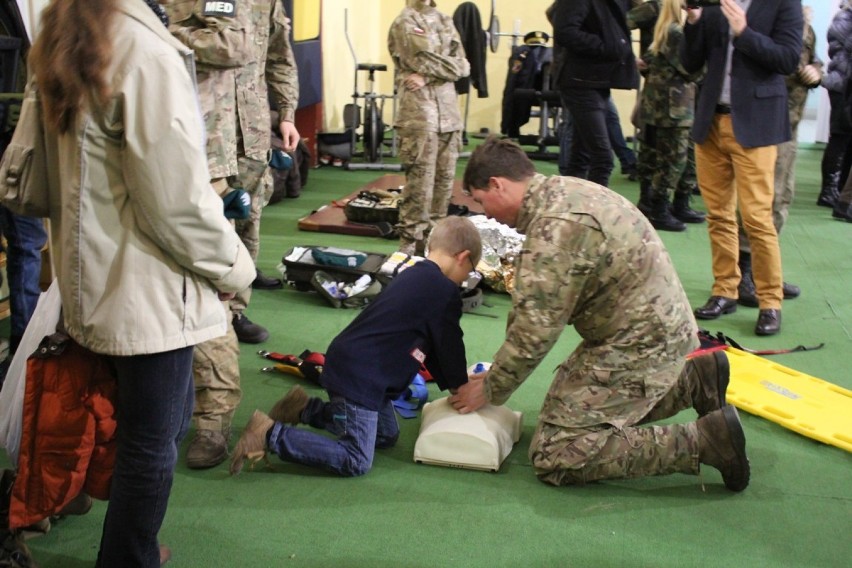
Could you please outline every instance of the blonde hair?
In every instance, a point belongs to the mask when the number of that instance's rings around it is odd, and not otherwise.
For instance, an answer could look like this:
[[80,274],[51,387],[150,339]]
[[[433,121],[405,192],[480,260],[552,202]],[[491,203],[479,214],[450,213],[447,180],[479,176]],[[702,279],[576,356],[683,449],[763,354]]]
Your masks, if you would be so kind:
[[683,0],[662,0],[660,8],[660,12],[654,30],[653,41],[649,49],[652,54],[656,55],[667,49],[668,36],[671,28],[671,24],[683,25],[684,18],[683,7]]
[[466,250],[470,251],[470,258],[472,265],[476,266],[481,258],[482,250],[481,236],[475,225],[467,217],[449,216],[438,221],[431,232],[429,239],[429,250],[439,250],[448,254],[453,255]]

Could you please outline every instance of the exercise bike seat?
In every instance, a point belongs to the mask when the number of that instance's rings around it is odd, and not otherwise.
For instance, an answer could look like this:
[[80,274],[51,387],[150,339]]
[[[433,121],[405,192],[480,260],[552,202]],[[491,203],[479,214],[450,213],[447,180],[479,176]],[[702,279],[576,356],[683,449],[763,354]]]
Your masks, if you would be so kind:
[[367,71],[371,72],[378,71],[387,71],[387,64],[367,63],[361,63],[356,66],[359,71]]

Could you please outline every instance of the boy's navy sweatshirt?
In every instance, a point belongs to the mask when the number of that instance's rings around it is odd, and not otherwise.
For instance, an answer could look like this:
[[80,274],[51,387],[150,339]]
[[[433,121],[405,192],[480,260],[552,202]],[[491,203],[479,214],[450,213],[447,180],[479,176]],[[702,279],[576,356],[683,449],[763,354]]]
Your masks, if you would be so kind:
[[390,283],[331,343],[327,351],[321,379],[323,387],[330,393],[339,395],[368,409],[378,411],[388,399],[394,399],[407,388],[423,363],[442,390],[458,387],[467,382],[465,351],[460,323],[462,304],[459,287],[443,274],[437,264],[429,260],[423,260],[399,273]]

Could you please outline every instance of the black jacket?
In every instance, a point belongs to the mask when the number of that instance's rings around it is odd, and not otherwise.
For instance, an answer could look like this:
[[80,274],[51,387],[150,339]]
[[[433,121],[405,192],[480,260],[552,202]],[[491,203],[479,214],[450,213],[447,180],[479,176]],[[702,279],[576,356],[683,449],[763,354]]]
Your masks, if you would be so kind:
[[[777,0],[773,2],[752,2],[747,13],[747,28],[733,43],[730,92],[734,135],[738,143],[746,148],[775,145],[791,139],[785,77],[796,70],[802,49],[803,24],[801,2],[797,0]],[[681,45],[680,55],[685,68],[691,72],[697,72],[706,64],[706,74],[699,90],[692,133],[694,141],[702,144],[708,137],[722,89],[728,49],[729,27],[727,20],[718,7],[706,7],[696,25],[684,25],[684,39]]]
[[471,82],[476,90],[479,98],[488,98],[488,93],[486,67],[486,46],[487,42],[486,33],[482,27],[480,13],[476,5],[471,2],[464,2],[458,6],[453,15],[454,24],[459,33],[470,67],[470,75],[456,81],[456,91],[460,94],[469,94]]
[[401,272],[332,342],[327,351],[321,381],[326,390],[371,410],[379,410],[384,403],[395,398],[408,387],[423,362],[440,389],[456,388],[467,382],[465,351],[460,323],[462,304],[459,288],[443,274],[435,262],[424,260]]
[[630,5],[629,0],[558,0],[552,13],[553,35],[555,45],[559,52],[555,58],[558,66],[555,71],[556,83],[560,88],[627,89],[638,88],[639,78],[625,16]]

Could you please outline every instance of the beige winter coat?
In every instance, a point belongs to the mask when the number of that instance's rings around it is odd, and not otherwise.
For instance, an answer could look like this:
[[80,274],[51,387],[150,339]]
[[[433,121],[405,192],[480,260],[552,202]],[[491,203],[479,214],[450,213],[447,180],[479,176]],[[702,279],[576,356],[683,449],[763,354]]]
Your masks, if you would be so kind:
[[50,186],[52,246],[62,296],[64,320],[68,333],[79,343],[96,352],[115,355],[131,355],[161,352],[196,344],[226,333],[226,315],[216,291],[231,292],[246,288],[257,274],[249,254],[224,216],[222,201],[209,185],[203,126],[195,91],[191,52],[173,37],[142,0],[118,0],[121,14],[116,18],[112,62],[106,76],[111,80],[112,96],[105,108],[93,113],[80,113],[75,130],[58,137],[57,181]]

